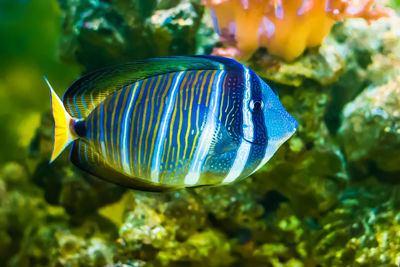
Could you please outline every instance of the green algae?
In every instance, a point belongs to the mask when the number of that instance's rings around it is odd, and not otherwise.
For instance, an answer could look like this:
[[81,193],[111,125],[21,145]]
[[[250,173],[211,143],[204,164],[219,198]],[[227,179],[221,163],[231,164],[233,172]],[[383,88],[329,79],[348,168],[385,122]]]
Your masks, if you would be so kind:
[[[39,127],[23,131],[28,141],[20,145],[20,157],[12,160],[7,145],[1,149],[2,158],[6,159],[0,169],[0,266],[398,266],[400,262],[400,199],[399,176],[400,97],[399,86],[400,44],[399,17],[374,21],[370,26],[360,20],[348,20],[335,26],[320,48],[307,51],[296,62],[286,63],[272,59],[262,50],[246,63],[278,90],[281,102],[299,122],[299,130],[261,170],[243,181],[228,186],[182,190],[164,193],[150,193],[128,190],[100,180],[73,167],[65,154],[49,167],[48,160],[52,143],[52,121],[49,113],[43,112]],[[59,1],[64,25],[51,24],[53,29],[60,29],[60,38],[54,32],[52,54],[59,39],[59,56],[65,62],[89,71],[105,65],[146,57],[209,52],[216,41],[208,11],[196,1],[76,1]],[[35,102],[36,92],[45,90],[35,82],[30,89],[19,94],[32,95]],[[0,131],[7,136],[15,135],[14,128],[8,126]],[[25,113],[41,114],[43,109],[29,107]],[[39,119],[36,115],[29,117],[27,127]],[[11,83],[1,79],[0,86]],[[399,6],[394,0],[390,2],[393,7]],[[12,108],[4,101],[6,110]]]

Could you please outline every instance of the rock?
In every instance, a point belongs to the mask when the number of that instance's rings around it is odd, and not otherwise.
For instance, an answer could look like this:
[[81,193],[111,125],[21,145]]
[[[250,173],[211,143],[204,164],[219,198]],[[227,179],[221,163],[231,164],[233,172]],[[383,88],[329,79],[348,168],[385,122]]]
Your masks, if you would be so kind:
[[368,88],[353,101],[346,106],[344,112],[344,121],[342,126],[339,130],[339,139],[345,153],[348,163],[349,168],[352,172],[355,178],[364,178],[372,175],[378,177],[383,180],[398,183],[400,171],[400,159],[398,156],[400,145],[400,79],[397,79],[381,86]]
[[[101,180],[74,167],[65,153],[49,166],[48,161],[52,145],[53,122],[50,113],[45,113],[30,146],[30,159],[6,163],[0,167],[0,261],[3,266],[192,266],[398,266],[400,259],[398,242],[400,226],[399,169],[400,80],[397,76],[400,65],[400,38],[397,17],[367,25],[355,19],[335,25],[331,34],[318,50],[309,50],[296,62],[284,63],[266,57],[262,50],[248,63],[278,91],[282,104],[299,122],[298,131],[264,167],[250,177],[231,185],[180,190],[171,192],[153,193],[128,190]],[[177,0],[146,1],[60,0],[60,6],[65,13],[62,43],[63,58],[84,66],[86,72],[102,66],[146,57],[210,51],[215,41],[210,18],[197,1]]]
[[399,221],[400,217],[399,208],[399,197],[398,199],[399,186],[383,185],[378,182],[374,179],[370,179],[361,183],[355,184],[341,193],[341,203],[334,209],[320,219],[321,230],[313,233],[314,238],[317,242],[314,247],[314,251],[315,257],[319,257],[327,266],[341,266],[349,264],[353,266],[398,266],[400,259],[398,244],[395,240],[398,238]]
[[52,131],[53,126],[52,119],[47,112],[42,117],[42,122],[40,126],[36,131],[36,135],[31,143],[31,156],[36,162],[33,169],[32,179],[33,183],[42,188],[44,192],[44,197],[47,202],[54,205],[61,205],[71,214],[76,222],[84,220],[86,216],[91,215],[100,207],[116,201],[120,198],[126,189],[114,184],[106,182],[79,169],[71,163],[67,152],[62,153],[50,166],[48,162],[53,144]]
[[86,71],[91,71],[104,66],[132,61],[138,59],[149,58],[170,55],[194,54],[196,47],[196,34],[199,27],[204,7],[194,1],[185,0],[175,1],[150,1],[146,0],[134,1],[117,0],[112,2],[102,1],[88,1],[60,0],[60,5],[65,13],[63,28],[63,36],[61,40],[60,50],[62,59],[69,62],[76,61],[85,67]]

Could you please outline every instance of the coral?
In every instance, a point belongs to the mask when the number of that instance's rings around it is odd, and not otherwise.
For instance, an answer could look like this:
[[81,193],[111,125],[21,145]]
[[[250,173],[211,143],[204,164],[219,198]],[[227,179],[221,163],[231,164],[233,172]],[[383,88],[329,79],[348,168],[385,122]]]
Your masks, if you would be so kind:
[[[297,134],[281,147],[268,164],[247,179],[231,185],[190,189],[161,193],[153,193],[127,190],[82,172],[71,164],[66,153],[49,166],[53,122],[49,112],[44,114],[29,147],[29,157],[0,164],[0,266],[11,266],[215,266],[398,266],[400,262],[398,238],[400,229],[399,172],[399,103],[400,36],[399,17],[393,16],[368,24],[363,20],[348,20],[335,24],[319,49],[311,49],[293,62],[283,62],[260,49],[245,63],[277,90],[282,104],[300,122]],[[61,44],[63,59],[75,61],[88,70],[135,58],[186,53],[210,53],[218,37],[213,30],[210,9],[204,9],[197,1],[175,0],[145,0],[85,1],[59,0],[64,14],[64,30]],[[227,38],[232,54],[240,52],[234,45],[236,40]],[[358,1],[369,6],[372,1]],[[22,125],[33,116],[28,114]],[[220,5],[234,3],[228,0]]]
[[[229,242],[226,239],[219,231],[206,228],[206,215],[205,210],[191,193],[186,191],[171,193],[160,195],[151,195],[143,193],[135,193],[128,205],[132,208],[128,208],[125,214],[125,219],[120,229],[120,236],[116,258],[121,262],[125,262],[133,258],[148,261],[153,261],[158,264],[166,266],[173,262],[192,262],[198,265],[202,263],[208,266],[218,266],[229,258],[230,248]],[[219,256],[220,258],[211,255]]]
[[399,237],[400,222],[399,197],[399,186],[393,186],[381,184],[374,179],[370,179],[362,183],[355,184],[341,193],[341,201],[337,207],[320,219],[320,224],[321,230],[314,233],[315,242],[315,256],[320,257],[327,266],[343,266],[349,263],[353,266],[398,266],[400,262],[399,243],[396,241]]
[[[283,247],[282,243],[301,242],[303,238],[302,222],[294,214],[289,205],[277,206],[277,215],[267,219],[267,212],[260,203],[262,198],[249,184],[241,183],[238,187],[230,186],[224,190],[220,188],[206,188],[193,191],[181,191],[173,193],[151,195],[144,193],[128,193],[131,199],[125,199],[126,210],[123,223],[120,229],[120,237],[117,242],[117,252],[115,256],[116,261],[127,264],[133,259],[145,262],[150,262],[156,266],[174,266],[178,264],[189,263],[193,266],[228,266],[235,263],[241,266],[251,263],[261,265],[268,263],[278,263],[283,261],[289,264],[300,263],[301,259],[310,255],[303,244],[296,246],[290,245]],[[291,255],[297,255],[297,260],[293,259]]]
[[[307,47],[314,47],[320,44],[331,28],[335,21],[341,21],[345,18],[363,18],[368,21],[375,20],[393,14],[392,10],[381,7],[372,8],[374,1],[370,0],[358,1],[340,0],[312,1],[250,0],[244,1],[234,0],[206,0],[205,2],[214,12],[217,30],[221,36],[221,41],[231,45],[235,45],[243,58],[248,59],[260,46],[268,49],[269,54],[279,56],[290,61],[300,56]],[[215,51],[221,53],[221,49]]]
[[52,145],[52,129],[53,125],[50,112],[42,115],[41,126],[36,130],[36,134],[31,143],[30,148],[30,152],[31,158],[37,161],[32,176],[32,181],[44,190],[44,196],[47,202],[51,204],[61,205],[72,215],[79,220],[96,211],[96,209],[111,202],[117,201],[126,189],[110,183],[105,183],[97,178],[74,167],[70,162],[67,155],[61,155],[57,161],[50,165],[48,163]]
[[97,236],[83,237],[75,231],[71,231],[71,227],[66,224],[48,223],[46,227],[37,226],[26,230],[23,241],[23,245],[17,255],[13,258],[11,266],[100,266],[104,266],[108,263],[112,263],[113,249],[113,244],[103,237]]
[[[117,235],[116,227],[103,217],[96,215],[87,215],[83,220],[75,220],[69,216],[64,208],[59,205],[51,205],[46,201],[42,190],[31,182],[26,167],[16,162],[10,162],[2,167],[0,174],[0,247],[0,261],[3,266],[102,266],[112,262],[114,245],[112,241]],[[81,223],[76,225],[76,221]]]
[[[246,63],[261,76],[269,80],[298,87],[305,81],[312,80],[323,85],[329,85],[335,83],[347,75],[343,74],[350,71],[355,80],[365,81],[367,76],[369,81],[375,84],[382,83],[389,78],[393,76],[395,68],[391,66],[399,64],[398,60],[400,52],[399,40],[400,32],[398,25],[400,21],[398,17],[393,16],[389,18],[385,18],[368,25],[364,20],[345,20],[344,22],[334,25],[331,32],[324,40],[318,50],[312,50],[292,62],[284,62],[272,57],[265,51],[260,50]],[[351,88],[354,94],[360,87],[356,88]],[[345,91],[350,91],[348,87]]]

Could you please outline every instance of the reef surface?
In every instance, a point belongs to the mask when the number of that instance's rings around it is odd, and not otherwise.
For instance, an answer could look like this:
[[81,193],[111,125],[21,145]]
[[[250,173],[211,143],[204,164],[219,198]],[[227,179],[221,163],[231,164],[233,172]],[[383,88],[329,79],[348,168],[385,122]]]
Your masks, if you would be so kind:
[[[349,19],[334,25],[320,47],[306,50],[297,60],[287,62],[270,55],[266,49],[261,49],[244,62],[278,91],[282,104],[300,122],[298,131],[261,170],[243,181],[227,186],[182,190],[164,193],[151,193],[129,190],[103,181],[73,167],[66,152],[53,165],[48,165],[52,142],[52,118],[49,112],[43,114],[40,125],[26,150],[27,159],[3,163],[0,169],[0,266],[221,266],[398,266],[400,262],[400,37],[400,16],[394,15],[370,23],[360,19]],[[63,61],[82,66],[84,73],[104,66],[140,58],[180,54],[211,53],[219,39],[213,28],[209,9],[196,1],[183,0],[141,1],[92,1],[58,0],[64,18],[59,50]],[[382,2],[396,8],[396,2]]]

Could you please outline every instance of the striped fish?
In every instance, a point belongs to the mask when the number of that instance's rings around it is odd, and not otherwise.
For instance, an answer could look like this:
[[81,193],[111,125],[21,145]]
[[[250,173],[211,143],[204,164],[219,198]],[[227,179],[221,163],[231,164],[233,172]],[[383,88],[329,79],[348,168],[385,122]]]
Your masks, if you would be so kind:
[[49,162],[53,162],[68,145],[72,142],[71,161],[80,168],[103,179],[140,190],[156,191],[195,186],[224,184],[243,179],[256,171],[266,163],[280,146],[284,142],[296,131],[297,121],[286,112],[272,89],[250,69],[233,60],[219,57],[205,56],[182,56],[144,60],[103,69],[84,76],[73,83],[65,93],[62,101],[58,98],[48,81],[52,98],[52,107],[55,123],[53,152]]

